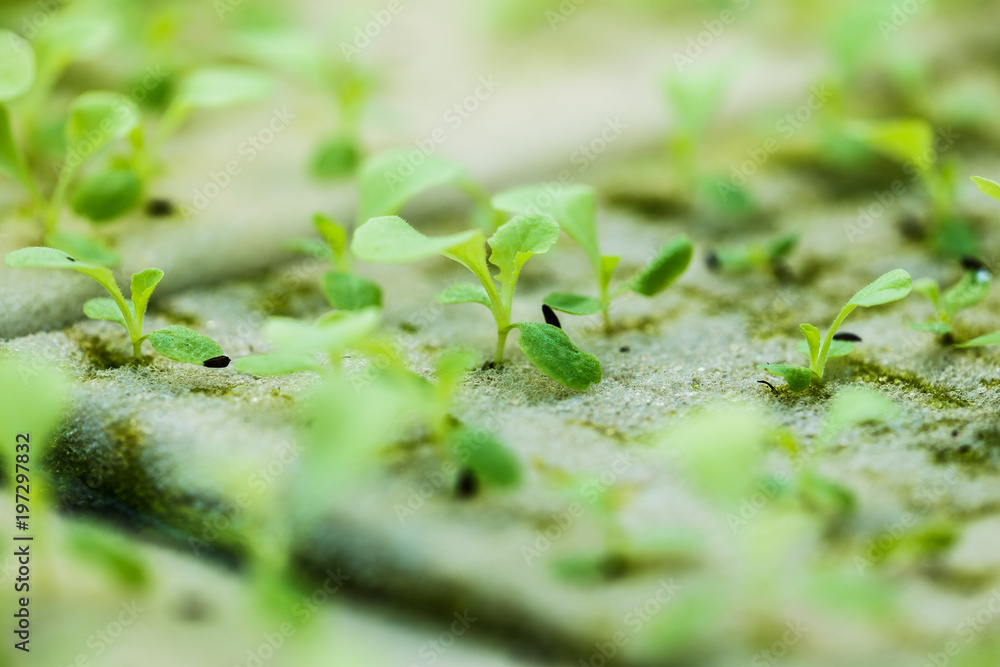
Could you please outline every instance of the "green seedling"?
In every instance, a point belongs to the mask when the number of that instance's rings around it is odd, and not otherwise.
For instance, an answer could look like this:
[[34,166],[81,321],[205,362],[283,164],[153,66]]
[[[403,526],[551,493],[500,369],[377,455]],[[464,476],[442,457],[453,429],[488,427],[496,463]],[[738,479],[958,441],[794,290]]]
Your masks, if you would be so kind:
[[143,335],[143,321],[150,297],[163,276],[163,271],[154,268],[146,269],[133,275],[131,279],[131,299],[125,299],[109,268],[80,261],[57,249],[44,247],[28,247],[8,253],[4,261],[10,268],[31,268],[73,270],[90,276],[107,291],[110,297],[90,299],[83,306],[84,313],[91,319],[117,322],[125,328],[133,347],[133,355],[137,360],[141,355],[142,343],[148,339],[155,350],[166,357],[180,362],[219,368],[227,366],[230,360],[214,340],[188,328],[174,325]]
[[740,246],[723,247],[711,253],[706,260],[710,269],[737,274],[763,269],[769,269],[777,273],[783,270],[783,261],[798,245],[800,238],[797,233],[789,233],[776,238],[768,243],[753,243]]
[[476,182],[461,165],[437,155],[427,155],[417,148],[393,149],[377,153],[365,160],[360,169],[358,179],[359,199],[358,222],[398,214],[408,202],[424,192],[446,186],[452,186],[470,197],[476,206],[474,217],[477,224],[487,232],[493,232],[498,222],[491,206],[489,193]]
[[935,319],[929,322],[911,324],[911,328],[918,331],[931,333],[942,336],[950,336],[953,332],[953,319],[958,312],[976,305],[983,301],[989,293],[992,278],[991,274],[982,263],[970,259],[964,261],[965,273],[959,281],[946,290],[942,291],[937,281],[930,278],[919,279],[913,283],[913,290],[925,296],[935,308]]
[[609,311],[614,300],[628,291],[647,297],[655,296],[675,281],[688,268],[693,252],[693,246],[686,235],[678,236],[663,246],[648,265],[612,291],[611,282],[621,257],[604,255],[600,251],[597,228],[595,192],[590,186],[580,185],[563,186],[551,183],[520,187],[495,195],[492,204],[498,210],[507,214],[528,215],[542,214],[555,219],[559,225],[580,247],[588,257],[598,284],[598,298],[562,291],[545,296],[544,303],[552,309],[575,315],[591,315],[601,312],[606,331],[611,328]]
[[[999,201],[1000,201],[1000,184],[995,181],[981,177],[975,176],[971,179],[983,193]],[[1000,345],[1000,331],[981,336],[956,346],[960,348],[967,348]]]
[[806,340],[800,348],[810,359],[809,367],[777,364],[759,365],[759,369],[786,379],[789,389],[794,392],[806,391],[811,384],[821,384],[827,360],[844,356],[853,351],[857,337],[852,335],[838,336],[837,331],[846,318],[858,307],[871,307],[897,301],[907,296],[910,292],[912,287],[910,274],[901,269],[896,269],[883,275],[856,293],[848,302],[834,321],[822,342],[818,328],[811,324],[801,324],[800,328]]
[[382,306],[382,290],[376,283],[353,272],[353,258],[350,248],[350,238],[347,229],[327,216],[316,214],[313,219],[314,226],[324,242],[313,239],[295,239],[288,245],[289,249],[330,262],[332,269],[325,274],[321,280],[321,288],[331,306],[337,310],[352,311]]
[[374,218],[359,227],[354,236],[351,249],[361,260],[383,263],[404,263],[418,261],[439,254],[463,265],[474,274],[481,284],[459,283],[438,294],[438,301],[445,304],[478,303],[490,309],[496,324],[498,337],[494,362],[502,364],[507,337],[513,329],[519,329],[518,345],[532,364],[543,373],[568,387],[582,391],[601,381],[601,367],[597,358],[578,349],[561,329],[550,324],[529,322],[512,323],[512,308],[515,288],[525,262],[534,255],[546,252],[558,241],[559,226],[551,217],[543,215],[522,215],[513,218],[499,227],[487,242],[492,250],[488,261],[499,270],[495,278],[487,263],[485,235],[480,231],[469,231],[442,237],[427,237],[413,228],[401,218],[393,216]]
[[878,121],[848,123],[846,130],[849,137],[861,142],[871,150],[899,163],[906,175],[921,183],[930,203],[930,218],[932,222],[934,239],[938,248],[947,254],[959,256],[973,255],[977,253],[979,243],[965,221],[959,218],[956,208],[956,169],[953,162],[940,162],[935,145],[935,129],[923,119],[903,118]]

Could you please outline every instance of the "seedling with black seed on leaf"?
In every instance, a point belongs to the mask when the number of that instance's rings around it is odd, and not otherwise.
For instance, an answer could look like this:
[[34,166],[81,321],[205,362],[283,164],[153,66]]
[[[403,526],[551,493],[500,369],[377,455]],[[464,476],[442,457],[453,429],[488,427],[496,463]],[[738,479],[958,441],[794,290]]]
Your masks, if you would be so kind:
[[674,282],[688,268],[693,252],[693,246],[686,235],[677,236],[662,247],[646,267],[612,291],[611,282],[621,257],[600,254],[596,221],[596,197],[592,187],[578,184],[567,186],[555,183],[518,187],[493,197],[493,206],[498,210],[510,214],[541,214],[553,217],[562,229],[577,243],[588,257],[597,280],[599,296],[593,297],[564,292],[552,293],[545,297],[544,303],[553,309],[575,315],[591,315],[601,312],[606,331],[611,328],[609,311],[614,300],[628,291],[648,297],[653,297]]
[[896,269],[883,275],[856,293],[847,303],[832,324],[825,338],[821,339],[819,330],[811,324],[801,324],[800,328],[805,338],[805,344],[799,348],[811,359],[809,367],[778,364],[759,365],[758,368],[771,374],[786,378],[790,391],[797,392],[805,391],[810,385],[821,383],[826,364],[829,359],[844,356],[853,351],[853,339],[838,339],[837,331],[845,319],[857,307],[871,307],[897,301],[907,296],[910,292],[912,287],[910,274],[901,269]]
[[459,283],[440,293],[436,298],[443,304],[477,303],[487,307],[494,317],[498,337],[494,362],[502,364],[506,339],[513,329],[519,329],[518,345],[536,368],[553,379],[571,388],[582,391],[601,381],[601,367],[597,358],[578,349],[561,329],[549,324],[529,322],[512,323],[512,305],[517,282],[525,262],[534,255],[546,252],[557,242],[560,227],[551,217],[544,215],[519,215],[500,226],[488,241],[492,251],[488,261],[500,270],[495,278],[487,263],[485,235],[480,231],[469,231],[442,237],[427,237],[396,216],[372,218],[356,230],[352,244],[353,253],[362,260],[383,263],[409,263],[440,254],[463,265],[475,275],[481,284]]
[[932,322],[910,324],[911,328],[917,331],[932,333],[942,336],[950,336],[953,332],[952,323],[956,314],[962,310],[973,307],[983,301],[989,294],[992,276],[988,269],[979,260],[967,259],[963,261],[965,272],[959,281],[946,290],[942,291],[937,281],[930,278],[919,279],[913,283],[913,290],[925,296],[935,308],[935,318]]
[[188,328],[176,325],[143,334],[143,320],[152,293],[163,277],[163,271],[154,268],[146,269],[133,275],[131,279],[131,299],[125,299],[109,268],[76,260],[60,250],[44,247],[28,247],[8,253],[4,261],[10,268],[31,268],[73,270],[90,276],[108,292],[110,298],[89,299],[83,306],[84,313],[92,319],[116,322],[124,327],[132,343],[134,358],[140,358],[142,342],[148,339],[156,351],[168,358],[182,362],[216,368],[228,366],[230,361],[221,348],[214,340]]
[[800,238],[797,233],[790,233],[779,236],[767,243],[752,243],[741,246],[732,246],[722,247],[710,253],[706,260],[710,269],[724,272],[737,274],[762,269],[770,269],[776,273],[782,271],[783,261],[798,245]]
[[[975,176],[971,179],[983,193],[999,201],[1000,201],[1000,183],[981,177]],[[981,336],[962,344],[955,346],[961,348],[1000,345],[1000,331]]]

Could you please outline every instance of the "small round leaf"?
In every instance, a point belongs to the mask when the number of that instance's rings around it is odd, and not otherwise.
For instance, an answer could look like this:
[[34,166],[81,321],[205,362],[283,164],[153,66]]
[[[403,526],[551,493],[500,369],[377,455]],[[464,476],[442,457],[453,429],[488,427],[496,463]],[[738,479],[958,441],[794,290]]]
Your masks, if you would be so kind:
[[520,323],[513,326],[520,330],[518,345],[532,364],[543,373],[554,380],[577,391],[585,391],[593,384],[599,383],[602,378],[602,370],[599,360],[593,355],[584,352],[577,348],[563,330],[549,324],[537,323]]
[[131,169],[108,169],[90,175],[83,179],[77,188],[72,201],[73,210],[80,215],[94,222],[105,222],[120,217],[140,204],[143,194],[143,184],[139,176]]
[[31,87],[35,79],[36,65],[34,52],[30,44],[20,36],[8,30],[0,30],[0,103],[8,102],[24,95]]

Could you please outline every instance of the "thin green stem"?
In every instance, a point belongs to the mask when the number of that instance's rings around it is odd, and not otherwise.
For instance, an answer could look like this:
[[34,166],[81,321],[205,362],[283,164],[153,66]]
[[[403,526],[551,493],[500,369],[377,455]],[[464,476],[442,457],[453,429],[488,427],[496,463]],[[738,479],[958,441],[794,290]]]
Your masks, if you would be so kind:
[[503,358],[506,341],[512,327],[508,326],[503,328],[498,327],[498,338],[495,355],[494,362],[498,366],[503,363]]
[[822,378],[830,346],[834,336],[842,323],[846,318],[856,307],[856,305],[850,304],[844,307],[837,318],[831,326],[824,340],[818,357],[815,363],[811,369],[819,378]]
[[79,165],[72,166],[67,163],[60,172],[56,186],[49,204],[45,219],[45,232],[47,236],[53,233],[56,229],[58,220],[66,194]]

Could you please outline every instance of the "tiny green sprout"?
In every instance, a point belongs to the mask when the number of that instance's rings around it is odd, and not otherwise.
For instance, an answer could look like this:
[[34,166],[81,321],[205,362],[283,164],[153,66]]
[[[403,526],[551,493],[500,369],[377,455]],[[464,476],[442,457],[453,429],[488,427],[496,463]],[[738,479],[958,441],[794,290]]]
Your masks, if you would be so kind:
[[983,177],[974,176],[970,179],[974,182],[981,192],[991,197],[996,200],[1000,201],[1000,183]]
[[288,245],[289,249],[330,262],[333,270],[326,272],[321,281],[321,288],[330,305],[337,310],[352,311],[382,306],[382,290],[376,283],[353,272],[353,259],[350,248],[350,237],[346,228],[332,219],[321,214],[316,214],[313,218],[313,223],[323,242],[312,239],[295,239]]
[[912,172],[920,181],[931,204],[931,219],[934,224],[934,237],[938,248],[948,254],[957,256],[975,254],[978,250],[978,242],[965,222],[960,219],[956,211],[956,169],[952,162],[940,163],[935,145],[935,130],[927,121],[917,118],[899,118],[885,120],[847,123],[846,134],[870,149],[902,165],[905,171]]
[[761,269],[772,269],[777,273],[782,265],[782,261],[793,251],[798,244],[800,239],[799,235],[793,232],[778,237],[767,243],[753,243],[740,246],[723,247],[711,253],[706,261],[710,269],[731,273],[743,273]]
[[553,183],[518,187],[496,195],[492,202],[494,208],[505,213],[523,215],[541,214],[552,217],[567,234],[583,250],[591,264],[598,285],[599,297],[563,292],[552,293],[545,297],[544,303],[552,309],[574,315],[591,315],[601,312],[606,331],[611,329],[609,312],[613,301],[628,290],[650,298],[665,289],[684,273],[691,260],[694,248],[686,235],[680,235],[665,244],[647,266],[623,283],[615,290],[611,290],[612,279],[621,257],[601,254],[596,223],[596,199],[593,187],[580,184],[565,186]]
[[452,186],[470,197],[476,206],[475,221],[487,232],[492,232],[496,225],[496,220],[491,206],[489,193],[476,182],[461,165],[438,155],[427,156],[416,149],[390,149],[370,156],[363,163],[359,171],[359,200],[358,221],[398,214],[407,203],[422,193],[445,186]]
[[801,324],[800,328],[805,338],[805,345],[801,348],[811,360],[808,368],[799,366],[778,364],[758,365],[760,370],[785,378],[791,391],[798,392],[805,391],[810,385],[822,382],[824,370],[828,359],[844,356],[853,351],[853,340],[838,340],[837,331],[846,318],[857,307],[870,307],[890,303],[904,298],[910,293],[912,286],[911,276],[903,269],[897,269],[884,274],[857,292],[848,302],[834,321],[822,342],[818,328],[811,324]]
[[89,299],[82,309],[89,318],[117,322],[125,328],[132,343],[134,358],[140,358],[142,342],[148,339],[156,351],[172,360],[214,368],[225,367],[230,363],[220,346],[212,339],[188,328],[173,325],[143,335],[143,321],[150,297],[164,275],[160,269],[150,268],[134,274],[131,279],[131,299],[125,299],[110,270],[106,267],[79,261],[60,250],[44,247],[28,247],[8,253],[4,262],[11,268],[69,269],[90,276],[108,292],[110,298]]
[[289,318],[270,318],[263,328],[264,336],[270,340],[278,350],[274,353],[247,357],[237,360],[234,365],[239,371],[263,376],[288,374],[307,370],[319,372],[324,369],[316,360],[316,354],[325,354],[329,362],[328,366],[332,373],[339,374],[344,354],[350,349],[364,349],[378,325],[379,311],[376,307],[350,312],[330,312],[312,323]]
[[925,296],[935,308],[935,319],[931,322],[910,324],[914,330],[949,337],[953,332],[953,319],[958,312],[976,305],[983,301],[989,293],[992,277],[988,269],[979,261],[968,259],[963,262],[965,271],[961,279],[949,288],[942,292],[938,282],[930,278],[919,279],[913,283],[913,290]]
[[463,265],[474,274],[481,284],[459,283],[438,294],[438,301],[445,304],[478,303],[490,310],[496,323],[498,338],[494,363],[502,363],[506,339],[513,329],[519,329],[518,345],[535,367],[556,381],[581,392],[601,381],[601,367],[597,358],[578,349],[561,329],[549,324],[529,322],[512,323],[512,307],[516,284],[526,261],[536,254],[547,252],[558,240],[559,226],[551,217],[544,215],[521,215],[513,218],[499,227],[487,242],[492,250],[488,261],[500,270],[495,278],[487,263],[485,235],[480,231],[469,231],[442,237],[427,237],[396,216],[372,218],[356,230],[352,244],[353,253],[362,260],[383,263],[404,263],[418,261],[440,254]]

